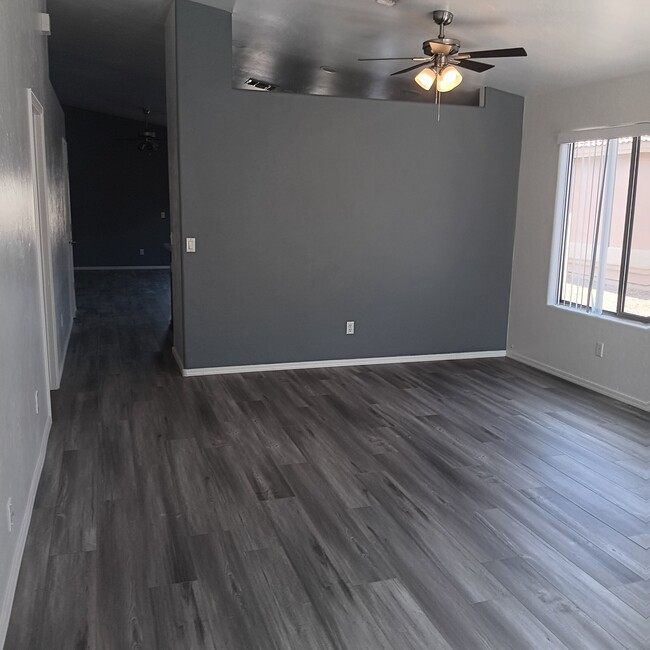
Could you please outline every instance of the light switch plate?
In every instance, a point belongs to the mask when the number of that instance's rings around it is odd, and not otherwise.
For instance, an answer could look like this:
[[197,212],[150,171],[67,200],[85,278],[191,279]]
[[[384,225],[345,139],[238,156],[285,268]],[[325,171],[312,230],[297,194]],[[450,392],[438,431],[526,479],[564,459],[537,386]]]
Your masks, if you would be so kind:
[[42,35],[49,36],[51,35],[51,26],[50,15],[47,13],[35,13],[36,23],[36,30],[42,34]]
[[195,253],[196,251],[196,245],[195,238],[191,237],[187,237],[189,238],[186,238],[186,252],[189,253]]

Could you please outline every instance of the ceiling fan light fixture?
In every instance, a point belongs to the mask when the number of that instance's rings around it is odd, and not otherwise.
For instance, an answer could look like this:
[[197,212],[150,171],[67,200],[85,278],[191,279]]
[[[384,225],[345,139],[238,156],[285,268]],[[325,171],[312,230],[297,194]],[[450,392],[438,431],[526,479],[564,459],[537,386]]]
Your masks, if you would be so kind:
[[418,73],[415,78],[416,83],[426,91],[430,90],[434,84],[436,80],[437,74],[434,68],[430,67],[431,68],[426,68]]
[[462,76],[458,69],[451,65],[447,65],[438,73],[437,88],[438,92],[447,92],[452,90],[460,84],[462,80]]

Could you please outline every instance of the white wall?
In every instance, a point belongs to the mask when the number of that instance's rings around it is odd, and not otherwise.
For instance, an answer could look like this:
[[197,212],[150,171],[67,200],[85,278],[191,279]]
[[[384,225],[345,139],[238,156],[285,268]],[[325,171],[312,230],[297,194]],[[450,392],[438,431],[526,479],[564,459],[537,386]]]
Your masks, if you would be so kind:
[[[45,0],[3,0],[0,4],[0,606],[0,647],[3,642],[33,499],[48,430],[48,386],[41,328],[41,312],[37,258],[37,235],[33,205],[33,189],[30,154],[28,88],[32,89],[44,108],[48,181],[47,202],[54,274],[54,293],[56,300],[57,344],[61,358],[64,353],[72,320],[68,266],[70,261],[69,230],[65,189],[66,177],[62,163],[64,127],[63,114],[48,80],[46,37],[35,32],[35,12],[44,10]],[[15,521],[13,532],[7,532],[6,503],[11,496],[14,505]],[[35,413],[34,390],[39,390],[41,406],[39,415]]]
[[[556,138],[560,132],[592,127],[615,126],[650,120],[650,73],[549,93],[526,97],[511,298],[508,344],[510,355],[647,409],[650,398],[650,328],[569,311],[547,304],[547,299],[553,232],[559,148]],[[594,353],[597,340],[605,343],[604,359],[597,358]]]

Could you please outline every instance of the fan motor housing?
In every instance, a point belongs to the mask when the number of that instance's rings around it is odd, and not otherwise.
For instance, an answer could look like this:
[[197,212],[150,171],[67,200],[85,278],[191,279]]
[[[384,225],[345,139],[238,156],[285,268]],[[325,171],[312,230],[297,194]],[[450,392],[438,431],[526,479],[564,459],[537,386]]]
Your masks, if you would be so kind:
[[437,54],[444,54],[447,56],[451,56],[459,52],[460,46],[460,41],[456,39],[446,38],[439,38],[435,39],[431,39],[423,42],[422,47],[426,56],[433,56]]

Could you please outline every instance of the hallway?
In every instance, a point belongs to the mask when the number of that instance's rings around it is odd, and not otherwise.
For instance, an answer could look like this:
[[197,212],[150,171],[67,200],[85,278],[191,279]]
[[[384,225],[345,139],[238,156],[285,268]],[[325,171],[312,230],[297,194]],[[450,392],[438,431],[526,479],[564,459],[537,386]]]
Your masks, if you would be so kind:
[[648,417],[639,411],[505,359],[394,365],[181,378],[169,348],[169,292],[167,271],[78,272],[78,311],[61,389],[53,395],[54,421],[24,556],[6,644],[7,650],[94,648],[105,650],[148,649],[400,649],[647,648],[650,529],[647,493]]

